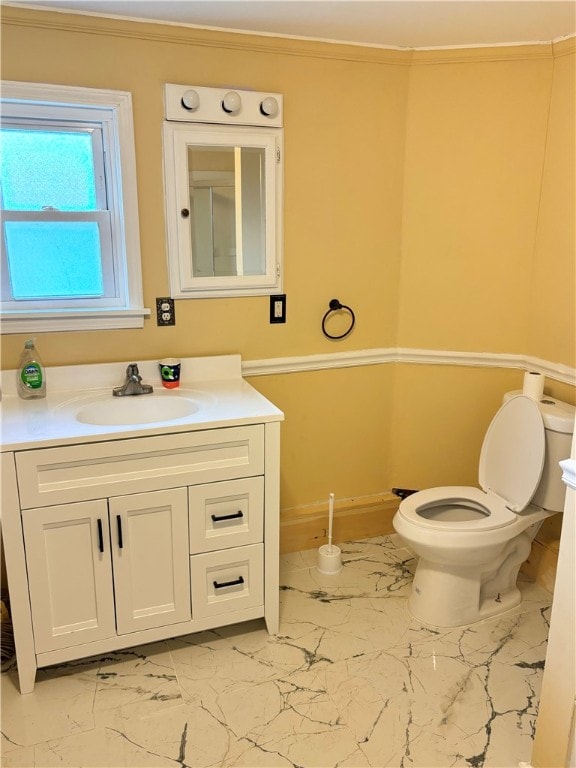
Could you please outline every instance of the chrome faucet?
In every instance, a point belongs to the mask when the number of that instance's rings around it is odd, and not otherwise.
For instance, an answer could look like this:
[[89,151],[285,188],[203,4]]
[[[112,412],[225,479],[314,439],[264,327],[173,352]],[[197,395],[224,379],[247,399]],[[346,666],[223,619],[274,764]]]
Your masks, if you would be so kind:
[[119,397],[124,396],[131,396],[149,394],[153,392],[153,386],[146,384],[142,384],[142,377],[139,373],[138,366],[135,362],[128,365],[126,372],[126,378],[125,382],[122,386],[113,388],[112,394]]

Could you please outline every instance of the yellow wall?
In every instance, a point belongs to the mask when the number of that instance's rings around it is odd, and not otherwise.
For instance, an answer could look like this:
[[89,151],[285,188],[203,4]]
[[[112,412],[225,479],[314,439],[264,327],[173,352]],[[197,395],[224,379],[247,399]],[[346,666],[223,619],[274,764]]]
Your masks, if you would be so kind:
[[411,68],[405,167],[399,329],[399,344],[404,347],[501,352],[527,352],[526,343],[528,302],[545,144],[553,58],[534,58],[533,48],[527,46],[522,59],[477,60],[472,53],[468,61],[451,61],[449,51],[440,63],[417,58]]
[[[552,45],[423,54],[214,32],[4,7],[2,22],[2,78],[128,90],[133,96],[145,306],[153,307],[155,297],[168,294],[162,183],[161,132],[164,82],[272,90],[285,94],[285,284],[288,324],[269,326],[267,297],[177,301],[175,328],[158,328],[151,318],[142,330],[41,335],[37,343],[47,365],[231,353],[250,360],[385,348],[407,347],[531,355],[573,367],[574,293],[561,275],[558,291],[539,290],[574,263],[574,190],[563,160],[575,129],[566,103],[573,103],[573,40],[555,58]],[[388,364],[252,378],[251,382],[287,413],[282,430],[282,507],[293,507],[325,498],[331,490],[341,499],[377,493],[392,487],[475,482],[481,436],[504,391],[522,386],[520,370]],[[336,343],[323,337],[319,323],[333,296],[354,307],[358,323],[351,337]],[[24,336],[2,337],[2,368],[16,367]],[[549,392],[574,401],[574,388],[548,382]]]
[[[554,46],[467,51],[416,52],[409,83],[404,189],[398,343],[399,347],[522,354],[571,366],[575,365],[575,206],[574,40]],[[395,485],[418,488],[455,482],[477,484],[477,465],[484,432],[506,390],[522,388],[522,371],[403,365],[396,370],[390,456],[395,460],[391,472]],[[548,379],[546,393],[574,403],[574,389]]]
[[[159,328],[151,318],[143,331],[101,332],[95,344],[94,333],[69,333],[63,345],[61,334],[44,334],[39,345],[47,365],[154,357],[169,353],[178,356],[240,352],[245,360],[334,351],[321,332],[320,319],[334,295],[362,311],[356,334],[340,348],[365,348],[394,345],[398,279],[407,68],[393,51],[383,64],[361,50],[322,45],[313,46],[277,45],[274,40],[203,32],[181,28],[9,9],[3,12],[2,78],[130,90],[133,98],[145,306],[155,306],[153,298],[170,293],[166,260],[162,157],[163,84],[169,82],[214,86],[223,85],[281,92],[285,103],[285,286],[289,321],[285,326],[269,325],[268,297],[178,301],[176,327]],[[4,337],[4,366],[15,366],[23,338]],[[21,26],[10,21],[36,19],[42,26]],[[333,96],[335,82],[346,106]]]
[[576,226],[574,218],[576,207],[576,83],[576,59],[573,39],[566,44],[556,46],[545,160],[542,182],[542,195],[539,213],[529,308],[528,347],[531,355],[576,366],[576,315],[574,305],[576,290]]

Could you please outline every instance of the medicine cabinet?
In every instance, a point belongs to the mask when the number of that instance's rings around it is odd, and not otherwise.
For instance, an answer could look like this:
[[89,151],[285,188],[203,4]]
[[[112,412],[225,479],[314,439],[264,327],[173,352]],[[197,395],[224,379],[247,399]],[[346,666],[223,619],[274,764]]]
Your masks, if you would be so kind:
[[283,187],[282,96],[274,94],[167,84],[165,88],[166,119],[163,131],[167,238],[171,293],[173,298],[190,298],[263,295],[282,292],[282,193]]

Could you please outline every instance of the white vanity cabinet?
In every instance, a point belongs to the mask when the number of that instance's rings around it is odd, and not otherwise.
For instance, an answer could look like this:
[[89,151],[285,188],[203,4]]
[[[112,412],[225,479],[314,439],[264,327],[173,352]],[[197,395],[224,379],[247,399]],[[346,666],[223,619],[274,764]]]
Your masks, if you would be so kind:
[[186,489],[181,488],[91,501],[23,510],[22,517],[36,653],[43,653],[191,619],[189,570],[187,566],[188,511]]
[[[281,412],[238,377],[230,384],[216,382],[210,389],[215,413],[206,409],[205,418],[154,429],[140,427],[88,433],[86,439],[74,433],[62,439],[39,438],[38,408],[31,410],[30,431],[21,438],[19,413],[29,406],[15,401],[14,436],[10,444],[5,421],[1,459],[2,527],[21,693],[32,692],[37,668],[264,616],[269,633],[279,631],[279,444]],[[216,412],[225,414],[221,425],[215,417]]]

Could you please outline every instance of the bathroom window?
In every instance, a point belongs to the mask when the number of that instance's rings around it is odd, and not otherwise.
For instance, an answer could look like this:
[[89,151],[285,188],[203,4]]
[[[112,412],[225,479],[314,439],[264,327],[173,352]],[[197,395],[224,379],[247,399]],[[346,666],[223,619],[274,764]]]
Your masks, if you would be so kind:
[[38,331],[141,327],[148,311],[143,308],[142,296],[131,102],[130,93],[19,83],[3,83],[2,94],[0,189],[2,212],[1,263],[2,275],[1,319],[3,333]]

